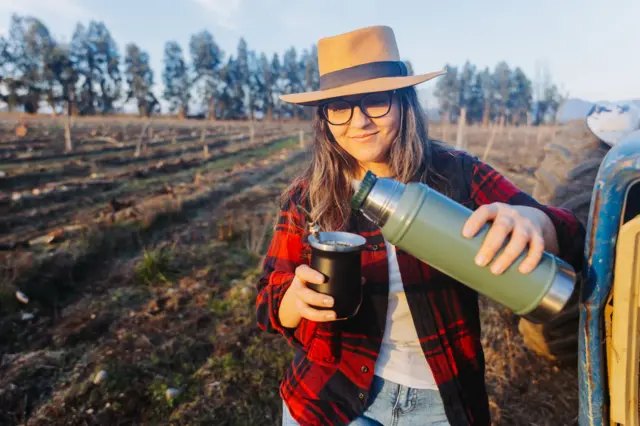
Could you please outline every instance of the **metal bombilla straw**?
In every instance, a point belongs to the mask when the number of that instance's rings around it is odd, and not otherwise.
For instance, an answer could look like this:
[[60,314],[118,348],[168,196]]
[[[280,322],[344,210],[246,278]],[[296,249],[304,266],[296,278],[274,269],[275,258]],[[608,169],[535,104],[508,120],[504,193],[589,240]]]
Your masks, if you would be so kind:
[[319,243],[321,242],[320,233],[320,227],[313,220],[310,213],[302,206],[298,204],[298,207],[303,213],[307,221],[309,230],[312,235],[317,239]]

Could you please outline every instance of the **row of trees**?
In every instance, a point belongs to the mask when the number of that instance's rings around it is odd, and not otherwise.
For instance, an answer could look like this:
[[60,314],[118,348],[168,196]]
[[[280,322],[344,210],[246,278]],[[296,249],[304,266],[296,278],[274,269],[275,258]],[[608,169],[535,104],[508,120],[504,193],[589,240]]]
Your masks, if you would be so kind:
[[498,121],[503,117],[505,123],[518,124],[530,123],[536,125],[546,122],[553,122],[564,99],[557,86],[552,83],[548,70],[544,69],[534,85],[527,75],[518,67],[511,69],[505,61],[499,62],[492,71],[487,67],[481,70],[475,65],[468,61],[461,67],[446,64],[447,73],[437,79],[434,95],[438,100],[440,112],[444,121],[457,121],[464,107],[467,123],[480,123],[485,124],[490,121]]
[[[122,105],[132,100],[136,103],[141,116],[160,112],[160,103],[153,90],[158,80],[150,64],[150,55],[135,43],[126,44],[122,59],[118,46],[104,23],[91,20],[87,26],[80,23],[76,26],[70,43],[65,44],[54,39],[43,22],[35,17],[12,15],[8,37],[0,37],[0,99],[12,110],[21,108],[28,112],[37,112],[44,102],[54,111],[60,112],[67,108],[69,113],[76,115],[108,114],[119,111]],[[175,41],[168,41],[165,45],[161,79],[164,87],[161,97],[168,102],[170,112],[182,115],[203,115],[209,118],[234,119],[248,119],[260,114],[268,118],[283,117],[307,118],[307,110],[279,102],[279,94],[318,89],[319,84],[316,46],[299,54],[293,46],[281,56],[276,52],[271,58],[249,49],[245,40],[240,38],[235,54],[227,55],[219,46],[210,32],[205,30],[191,35],[187,52]]]
[[[91,20],[88,25],[77,24],[70,43],[62,43],[52,37],[45,24],[35,17],[12,15],[8,35],[0,38],[0,99],[10,110],[21,109],[27,112],[37,112],[44,104],[57,113],[65,111],[73,115],[109,114],[120,111],[125,104],[133,100],[141,114],[146,116],[161,112],[160,102],[153,90],[159,80],[151,66],[149,54],[135,43],[126,43],[123,58],[117,44],[104,23]],[[199,116],[214,119],[251,119],[255,117],[309,119],[310,110],[279,102],[279,94],[318,89],[319,83],[316,45],[299,53],[292,47],[281,56],[277,53],[271,56],[251,50],[244,39],[240,38],[236,51],[231,54],[224,53],[209,31],[204,30],[191,35],[187,50],[175,41],[166,41],[164,48],[161,75],[163,90],[159,97],[165,100],[170,112],[182,116]],[[464,107],[468,122],[495,120],[503,115],[508,122],[523,123],[531,113],[539,124],[546,116],[554,116],[560,102],[558,91],[549,81],[533,102],[532,83],[520,68],[510,69],[505,62],[499,63],[491,73],[488,68],[478,72],[468,61],[460,70],[455,66],[447,65],[448,74],[437,79],[435,95],[444,119],[455,121]],[[413,73],[411,64],[406,60],[409,70]]]

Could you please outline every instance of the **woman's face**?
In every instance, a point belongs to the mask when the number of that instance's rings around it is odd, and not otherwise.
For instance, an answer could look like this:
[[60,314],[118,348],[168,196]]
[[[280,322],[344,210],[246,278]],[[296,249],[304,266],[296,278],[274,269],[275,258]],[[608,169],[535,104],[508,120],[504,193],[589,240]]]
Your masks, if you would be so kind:
[[[329,128],[338,144],[359,162],[364,169],[378,170],[382,167],[386,167],[389,149],[392,142],[397,136],[400,126],[401,112],[397,94],[368,94],[362,103],[358,102],[366,95],[358,95],[341,98],[355,104],[351,120],[344,124],[339,125],[328,123]],[[344,122],[348,117],[349,111],[345,104],[341,105],[333,101],[326,110],[331,122]],[[386,114],[378,118],[369,118],[360,108],[364,102],[366,111],[373,116],[377,116],[383,114],[388,110]],[[391,105],[389,109],[389,96],[391,96]]]

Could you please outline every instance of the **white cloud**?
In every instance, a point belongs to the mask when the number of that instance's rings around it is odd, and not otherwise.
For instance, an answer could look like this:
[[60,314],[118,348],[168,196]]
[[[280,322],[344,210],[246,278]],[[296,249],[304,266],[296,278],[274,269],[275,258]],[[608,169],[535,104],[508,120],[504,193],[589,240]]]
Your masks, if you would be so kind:
[[197,4],[203,8],[208,14],[212,16],[216,23],[222,27],[232,30],[237,30],[237,20],[240,14],[242,8],[243,0],[192,0]]

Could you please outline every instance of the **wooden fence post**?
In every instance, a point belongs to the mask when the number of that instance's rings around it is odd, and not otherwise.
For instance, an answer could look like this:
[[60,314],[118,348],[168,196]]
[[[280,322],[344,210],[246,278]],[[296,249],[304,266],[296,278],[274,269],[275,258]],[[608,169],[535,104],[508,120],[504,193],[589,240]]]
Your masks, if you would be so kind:
[[205,159],[208,159],[209,157],[208,144],[207,146],[205,135],[206,137],[206,128],[203,128],[201,132],[200,141],[203,147],[203,155]]
[[[72,152],[73,149],[71,137],[71,116],[68,112],[66,117],[64,130],[65,144],[65,151],[68,152]],[[69,108],[67,108],[67,111],[69,111]]]
[[462,107],[460,111],[460,116],[458,122],[457,132],[456,137],[456,149],[462,149],[466,148],[464,141],[464,133],[466,121],[466,108]]
[[136,150],[133,157],[137,157],[141,154],[144,138],[147,132],[147,128],[149,124],[148,120],[144,125],[142,130],[140,136],[138,143],[136,147]]
[[482,159],[483,162],[486,161],[489,155],[496,136],[496,135],[499,131],[501,132],[504,125],[504,115],[501,115],[500,120],[498,125],[494,125],[492,129],[492,132],[488,143],[485,149]]

